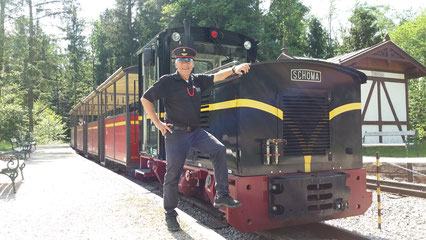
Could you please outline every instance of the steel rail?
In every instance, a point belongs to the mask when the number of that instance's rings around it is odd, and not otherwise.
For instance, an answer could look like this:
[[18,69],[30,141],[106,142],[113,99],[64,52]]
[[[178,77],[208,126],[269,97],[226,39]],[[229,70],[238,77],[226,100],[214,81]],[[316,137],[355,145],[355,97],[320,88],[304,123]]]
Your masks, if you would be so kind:
[[[421,185],[409,183],[405,183],[397,182],[392,181],[380,180],[380,185],[381,191],[394,193],[404,195],[418,197],[422,198],[426,198],[426,187],[425,185]],[[377,181],[374,179],[367,179],[367,188],[373,190],[375,190],[377,186]]]
[[310,224],[300,225],[276,229],[257,232],[258,235],[260,235],[261,239],[288,240],[291,239],[334,239],[357,240],[364,240],[371,239],[366,236],[361,235],[341,228],[329,225],[325,223],[312,223]]

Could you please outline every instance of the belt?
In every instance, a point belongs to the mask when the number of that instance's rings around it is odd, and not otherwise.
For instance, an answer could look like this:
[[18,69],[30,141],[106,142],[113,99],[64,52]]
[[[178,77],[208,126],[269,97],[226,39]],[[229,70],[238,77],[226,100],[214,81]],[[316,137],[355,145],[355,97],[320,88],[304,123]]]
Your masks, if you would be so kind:
[[192,132],[199,128],[198,126],[185,126],[187,127],[179,126],[175,126],[175,124],[172,128],[176,130],[181,130],[187,132]]

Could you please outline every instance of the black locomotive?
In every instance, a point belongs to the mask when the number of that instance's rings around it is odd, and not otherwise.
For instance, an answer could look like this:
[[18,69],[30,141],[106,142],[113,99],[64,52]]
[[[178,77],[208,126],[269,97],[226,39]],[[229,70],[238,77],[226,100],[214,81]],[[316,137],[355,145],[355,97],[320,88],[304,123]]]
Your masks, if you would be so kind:
[[[232,76],[225,81],[204,92],[202,97],[201,118],[202,127],[219,139],[227,148],[230,190],[232,196],[242,202],[244,206],[233,209],[223,209],[230,224],[243,232],[255,231],[285,226],[363,214],[371,204],[371,193],[366,191],[366,171],[362,169],[360,85],[366,82],[366,76],[359,71],[324,61],[308,59],[294,59],[265,62],[256,62],[257,41],[244,35],[219,29],[187,26],[183,28],[167,29],[160,33],[138,52],[138,81],[129,87],[133,67],[122,71],[121,78],[111,77],[94,93],[87,98],[72,111],[74,118],[72,146],[84,154],[89,154],[86,149],[96,149],[91,153],[101,162],[114,162],[133,170],[137,178],[144,181],[154,179],[163,182],[165,171],[164,139],[144,112],[137,98],[163,74],[174,72],[174,60],[171,51],[182,43],[189,44],[198,52],[194,71],[212,73],[240,62],[252,62],[250,72],[242,77]],[[215,193],[213,168],[208,156],[192,150],[188,155],[179,186],[181,193],[212,202]],[[84,146],[91,143],[84,134],[91,131],[79,131],[78,118],[90,119],[92,128],[98,127],[96,147]],[[127,86],[122,89],[126,95],[121,104],[108,108],[108,101],[95,100],[97,95],[107,97],[112,94],[116,100],[119,86]],[[105,146],[111,151],[109,136],[122,138],[125,134],[125,147],[119,148],[113,140],[113,152],[105,157]],[[155,103],[156,112],[163,113],[163,103],[159,101]],[[115,129],[109,135],[105,133],[108,124]],[[113,92],[106,90],[106,85],[115,87]],[[124,109],[119,114],[113,115],[120,106]],[[117,158],[113,156],[121,156],[124,150],[126,158]],[[93,107],[90,113],[90,100]]]

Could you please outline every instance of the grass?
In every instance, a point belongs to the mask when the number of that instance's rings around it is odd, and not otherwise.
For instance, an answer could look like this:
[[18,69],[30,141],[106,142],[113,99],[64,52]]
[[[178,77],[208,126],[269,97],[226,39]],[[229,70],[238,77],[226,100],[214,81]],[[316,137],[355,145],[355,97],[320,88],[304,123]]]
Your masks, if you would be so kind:
[[8,142],[1,141],[0,144],[0,151],[7,151],[11,150],[11,144]]
[[[367,148],[364,148],[363,151],[364,155],[369,156],[375,156],[376,152],[379,152],[381,157],[406,157],[406,151],[405,147],[371,147]],[[426,157],[426,140],[422,140],[417,143],[417,147],[418,157]],[[408,150],[408,157],[417,157],[416,151],[416,147],[414,146],[410,146]]]

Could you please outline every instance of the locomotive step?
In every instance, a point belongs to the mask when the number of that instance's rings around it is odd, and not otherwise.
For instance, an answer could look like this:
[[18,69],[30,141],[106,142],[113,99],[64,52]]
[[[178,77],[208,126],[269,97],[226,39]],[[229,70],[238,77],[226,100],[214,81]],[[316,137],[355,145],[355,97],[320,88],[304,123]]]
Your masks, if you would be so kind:
[[152,173],[150,171],[150,169],[146,168],[148,169],[135,169],[135,173],[136,172],[143,175]]
[[140,180],[143,181],[145,181],[151,178],[151,177],[155,177],[154,173],[152,172],[151,171],[151,170],[147,168],[148,169],[135,169],[135,177]]

